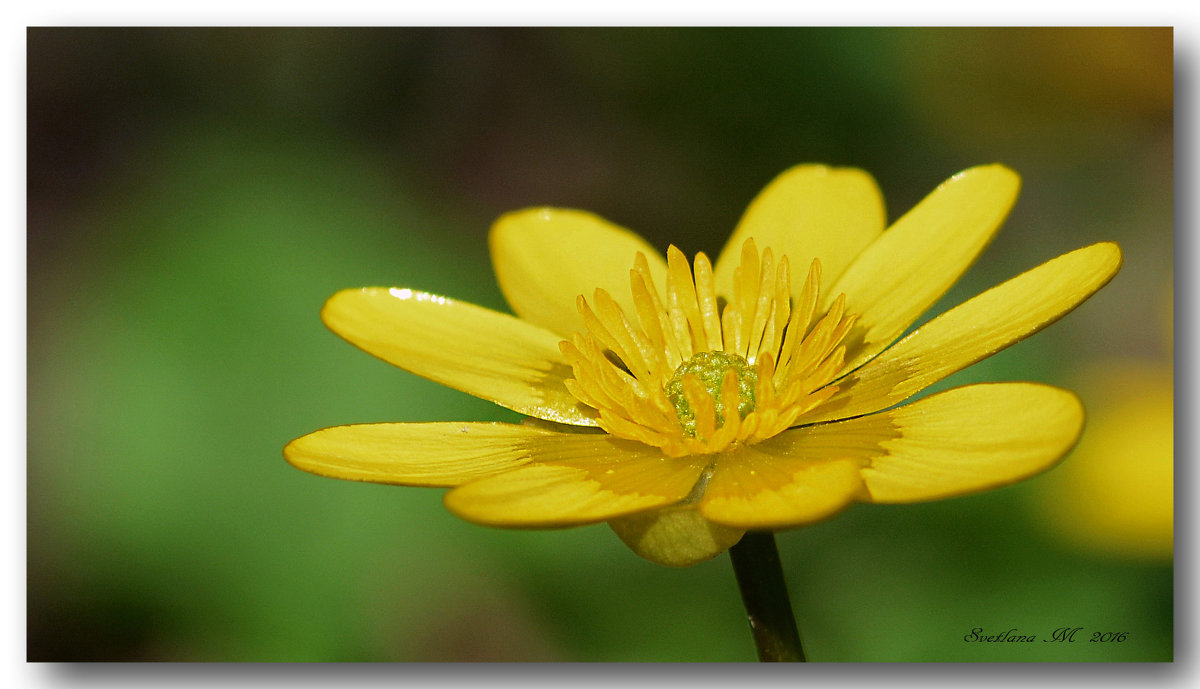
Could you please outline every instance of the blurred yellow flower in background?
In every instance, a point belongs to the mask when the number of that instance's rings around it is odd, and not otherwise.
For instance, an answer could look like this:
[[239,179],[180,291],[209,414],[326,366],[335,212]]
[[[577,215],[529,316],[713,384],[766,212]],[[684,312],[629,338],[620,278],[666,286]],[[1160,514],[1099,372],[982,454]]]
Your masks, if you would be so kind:
[[972,168],[948,180],[885,231],[883,199],[872,177],[858,170],[803,164],[780,175],[753,201],[715,263],[701,253],[691,262],[673,245],[664,258],[638,236],[586,212],[541,207],[505,215],[493,226],[490,242],[497,279],[516,317],[408,288],[364,288],[336,293],[323,308],[324,323],[351,343],[397,366],[529,416],[528,423],[385,423],[330,427],[290,442],[283,454],[297,468],[336,478],[448,488],[445,505],[471,522],[505,527],[548,528],[607,522],[637,554],[664,565],[685,566],[713,557],[738,542],[745,531],[790,528],[825,518],[855,501],[894,503],[944,498],[1015,482],[1049,468],[1074,446],[1083,424],[1082,406],[1072,393],[1037,383],[967,385],[895,407],[928,386],[1056,321],[1107,283],[1121,266],[1116,244],[1099,243],[1059,256],[936,317],[901,339],[901,335],[963,274],[991,239],[1016,199],[1020,178],[1000,164]]
[[1129,358],[1090,362],[1077,375],[1081,392],[1089,404],[1088,430],[1069,462],[1049,474],[1035,493],[1040,524],[1059,539],[1075,547],[1107,557],[1149,561],[1170,561],[1173,557],[1174,376],[1170,358],[1172,331],[1168,306],[1167,354],[1162,360]]

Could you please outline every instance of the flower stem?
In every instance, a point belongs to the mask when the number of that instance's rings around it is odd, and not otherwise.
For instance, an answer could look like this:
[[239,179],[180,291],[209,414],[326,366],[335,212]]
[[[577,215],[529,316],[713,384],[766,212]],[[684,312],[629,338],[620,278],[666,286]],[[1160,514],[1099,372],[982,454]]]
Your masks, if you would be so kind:
[[735,574],[757,648],[759,660],[765,662],[805,661],[785,582],[773,532],[765,531],[761,532],[749,531],[729,550]]

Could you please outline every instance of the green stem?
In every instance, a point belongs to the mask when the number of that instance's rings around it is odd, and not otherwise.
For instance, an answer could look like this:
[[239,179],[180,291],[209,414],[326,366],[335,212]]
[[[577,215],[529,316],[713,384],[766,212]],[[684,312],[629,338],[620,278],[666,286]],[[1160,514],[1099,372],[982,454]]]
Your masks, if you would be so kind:
[[746,533],[738,544],[734,545],[729,551],[752,633],[757,647],[759,660],[765,662],[805,661],[785,582],[773,532],[751,532]]

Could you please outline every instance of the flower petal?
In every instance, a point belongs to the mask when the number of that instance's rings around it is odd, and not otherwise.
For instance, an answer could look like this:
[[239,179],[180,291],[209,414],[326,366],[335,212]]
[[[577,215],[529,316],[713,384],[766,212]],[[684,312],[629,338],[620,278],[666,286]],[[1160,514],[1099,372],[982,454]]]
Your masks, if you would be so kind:
[[841,274],[848,264],[883,231],[886,222],[883,199],[873,178],[866,172],[852,168],[833,168],[821,165],[800,165],[785,171],[768,184],[751,203],[715,263],[715,281],[718,294],[728,297],[733,293],[733,276],[745,240],[752,237],[760,250],[770,247],[775,256],[786,255],[793,271],[793,285],[796,292],[803,287],[803,275],[813,258],[820,258],[826,284]]
[[1075,445],[1083,428],[1083,407],[1075,395],[1063,389],[1029,383],[996,383],[959,387],[883,413],[819,427],[827,431],[868,435],[887,424],[900,435],[880,442],[883,453],[876,457],[862,471],[870,501],[878,503],[902,503],[938,499],[975,492],[1013,483],[1049,469]]
[[947,180],[915,207],[898,220],[856,258],[832,287],[822,294],[822,311],[840,294],[846,293],[847,311],[860,315],[848,338],[849,344],[844,371],[853,370],[893,342],[957,280],[989,242],[1015,201],[1020,183],[1017,174],[999,164],[969,169]]
[[329,299],[322,310],[322,318],[330,329],[362,350],[416,374],[525,414],[556,422],[579,425],[595,425],[594,411],[580,404],[567,391],[562,381],[573,376],[559,349],[560,337],[519,319],[481,307],[409,289],[365,288],[339,292]]
[[622,541],[638,555],[657,564],[675,567],[691,566],[713,558],[737,543],[744,534],[744,530],[729,528],[706,520],[691,506],[657,510],[635,514],[609,521],[609,525]]
[[499,218],[492,227],[489,240],[493,264],[501,290],[515,313],[522,318],[565,337],[584,329],[575,298],[581,294],[591,301],[595,288],[605,289],[629,315],[637,312],[631,296],[630,272],[639,251],[646,256],[655,284],[660,288],[665,284],[666,262],[657,250],[636,234],[590,213],[570,209],[538,208],[508,213]]
[[534,528],[562,527],[603,521],[633,513],[679,502],[690,493],[704,467],[692,458],[667,458],[656,449],[639,443],[595,434],[557,434],[533,440],[526,446],[536,462],[524,467],[463,485],[445,494],[445,507],[468,521],[495,526]]
[[803,420],[813,422],[858,416],[894,405],[952,373],[995,353],[1053,323],[1091,296],[1115,275],[1121,264],[1121,252],[1114,243],[1099,243],[1060,256],[978,295],[925,324],[860,368],[838,381],[839,391]]
[[348,425],[323,429],[294,440],[283,449],[288,462],[299,469],[328,477],[382,483],[423,486],[454,486],[476,479],[519,467],[532,460],[528,444],[552,433],[528,426],[497,423],[389,423]]
[[792,443],[787,454],[778,451],[778,445],[769,441],[751,447],[745,446],[720,456],[700,504],[700,513],[706,519],[729,527],[741,529],[781,529],[813,522],[832,515],[854,501],[863,489],[859,460],[805,450],[801,443]]

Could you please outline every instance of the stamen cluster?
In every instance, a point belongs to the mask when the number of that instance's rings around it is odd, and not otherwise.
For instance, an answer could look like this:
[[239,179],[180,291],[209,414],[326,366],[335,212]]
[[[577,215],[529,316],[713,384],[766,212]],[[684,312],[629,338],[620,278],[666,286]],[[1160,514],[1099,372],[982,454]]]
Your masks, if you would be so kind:
[[[731,300],[721,308],[715,291],[711,261],[701,252],[692,267],[681,251],[672,245],[667,252],[668,269],[665,295],[660,295],[652,279],[647,259],[639,252],[630,273],[631,294],[636,313],[629,316],[605,290],[596,289],[591,305],[582,294],[576,301],[587,330],[559,344],[575,376],[565,382],[572,396],[599,411],[599,426],[612,435],[656,446],[670,456],[717,453],[736,443],[756,443],[780,433],[837,391],[831,383],[845,361],[844,339],[857,317],[845,314],[844,294],[839,296],[815,324],[820,285],[820,261],[813,259],[803,287],[793,303],[788,258],[782,255],[776,263],[769,247],[759,253],[751,238],[742,247],[741,262],[734,272]],[[714,372],[709,356],[705,374],[721,380],[718,387],[711,379],[707,386],[686,364],[716,352],[728,364]],[[754,375],[744,375],[747,366]]]

